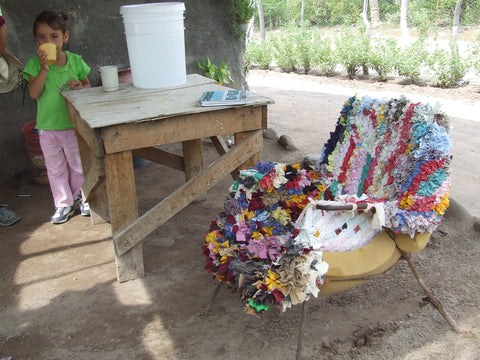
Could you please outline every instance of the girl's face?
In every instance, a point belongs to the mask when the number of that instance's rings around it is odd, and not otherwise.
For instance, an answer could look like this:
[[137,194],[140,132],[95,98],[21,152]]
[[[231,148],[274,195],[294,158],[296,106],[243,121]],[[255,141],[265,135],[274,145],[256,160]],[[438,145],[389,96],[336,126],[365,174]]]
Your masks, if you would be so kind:
[[39,45],[46,43],[53,43],[57,45],[57,53],[61,51],[63,47],[64,43],[68,42],[69,34],[67,30],[64,34],[61,30],[56,30],[52,28],[46,23],[37,23],[35,37]]

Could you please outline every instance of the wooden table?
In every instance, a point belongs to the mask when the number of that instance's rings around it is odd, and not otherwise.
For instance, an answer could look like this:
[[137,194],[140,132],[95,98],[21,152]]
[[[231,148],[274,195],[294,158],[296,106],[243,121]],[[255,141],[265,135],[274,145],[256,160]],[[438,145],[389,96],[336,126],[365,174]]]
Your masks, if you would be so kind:
[[[83,190],[92,212],[92,222],[111,221],[118,280],[122,282],[144,276],[142,241],[145,237],[230,173],[233,174],[241,168],[247,168],[259,161],[263,143],[262,130],[267,128],[267,105],[271,99],[251,93],[247,105],[232,107],[200,107],[197,101],[205,91],[226,89],[210,79],[197,75],[187,75],[187,84],[174,88],[155,90],[143,90],[135,88],[132,84],[121,84],[118,91],[106,92],[100,87],[62,93],[66,100],[69,117],[76,130],[85,179]],[[170,195],[139,217],[132,156],[144,158],[185,172],[186,182]],[[217,161],[204,169],[201,138],[211,138],[221,156]],[[154,146],[182,142],[183,156],[175,155]],[[235,146],[229,150],[220,136],[234,133]]]

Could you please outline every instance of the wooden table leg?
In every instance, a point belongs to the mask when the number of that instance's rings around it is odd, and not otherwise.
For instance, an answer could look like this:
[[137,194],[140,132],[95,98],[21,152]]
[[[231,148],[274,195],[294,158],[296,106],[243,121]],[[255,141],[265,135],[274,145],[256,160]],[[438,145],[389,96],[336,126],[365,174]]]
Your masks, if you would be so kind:
[[[203,154],[202,139],[194,139],[196,140],[182,141],[184,159],[185,173],[185,177],[187,182],[198,174],[204,170]],[[197,198],[199,200],[206,200],[206,192]]]
[[[132,154],[130,150],[124,152],[109,154],[105,155],[105,163],[106,181],[112,232],[115,233],[127,226],[138,218],[138,212],[133,163]],[[117,251],[115,248],[115,255],[117,270],[117,280],[121,282],[139,278],[144,276],[144,267],[143,260],[142,243],[140,242],[127,252],[121,256],[117,256]]]
[[88,202],[90,206],[91,214],[91,219],[92,225],[108,222],[110,221],[107,194],[105,181],[101,181],[101,182],[94,192],[89,198]]
[[84,179],[84,183],[81,189],[86,200],[90,204],[91,214],[91,220],[92,224],[97,224],[109,221],[108,210],[108,204],[106,196],[104,180],[105,176],[104,169],[103,157],[97,157],[94,151],[89,146],[78,131],[76,133],[82,164]]

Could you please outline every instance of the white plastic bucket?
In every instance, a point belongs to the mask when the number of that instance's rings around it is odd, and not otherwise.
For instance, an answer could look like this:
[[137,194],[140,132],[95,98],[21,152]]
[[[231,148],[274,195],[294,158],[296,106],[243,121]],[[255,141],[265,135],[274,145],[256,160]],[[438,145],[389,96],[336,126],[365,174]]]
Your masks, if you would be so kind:
[[133,83],[135,87],[146,89],[168,88],[186,83],[185,45],[184,34],[184,16],[185,6],[183,2],[163,2],[120,6],[120,13],[123,17],[129,58]]

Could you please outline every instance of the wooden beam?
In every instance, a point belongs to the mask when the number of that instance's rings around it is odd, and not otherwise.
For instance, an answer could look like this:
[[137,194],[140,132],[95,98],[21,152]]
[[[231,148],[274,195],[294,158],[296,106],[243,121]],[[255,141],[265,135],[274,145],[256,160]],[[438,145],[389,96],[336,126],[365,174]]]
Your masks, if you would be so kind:
[[183,157],[154,147],[136,149],[132,151],[133,155],[156,163],[181,171],[185,171],[184,161]]
[[[249,168],[255,166],[256,163],[260,162],[261,156],[261,152],[259,152],[248,158],[244,163],[238,164],[237,168],[232,172],[232,176],[235,180],[237,178],[240,170]],[[235,144],[240,143],[247,137],[249,136],[249,132],[238,132],[234,134],[234,138]],[[262,140],[263,138],[263,130],[260,130],[262,134]]]
[[103,129],[103,139],[106,153],[112,153],[141,148],[208,137],[215,135],[222,135],[243,132],[253,131],[262,127],[263,115],[263,106],[257,106],[255,107],[241,107],[224,109],[208,112],[196,113],[185,115],[181,115],[156,121],[152,119],[148,122],[131,123],[111,126]]
[[[229,148],[226,143],[222,136],[212,136],[210,138],[215,147],[217,151],[221,156],[225,154],[229,151]],[[238,172],[235,170],[231,172],[231,175],[234,181],[238,176]]]
[[140,243],[149,234],[176,214],[193,200],[213,186],[241,164],[246,162],[250,158],[261,152],[263,144],[263,139],[262,130],[257,130],[232,149],[209,167],[197,175],[147,212],[142,216],[113,235],[114,241],[116,245],[117,252],[120,256]]
[[222,136],[211,136],[210,138],[215,147],[217,151],[220,155],[223,155],[229,151],[229,149],[225,141]]

